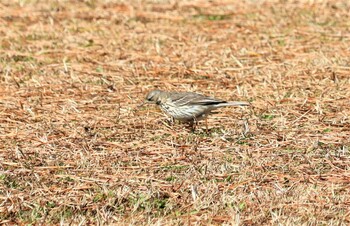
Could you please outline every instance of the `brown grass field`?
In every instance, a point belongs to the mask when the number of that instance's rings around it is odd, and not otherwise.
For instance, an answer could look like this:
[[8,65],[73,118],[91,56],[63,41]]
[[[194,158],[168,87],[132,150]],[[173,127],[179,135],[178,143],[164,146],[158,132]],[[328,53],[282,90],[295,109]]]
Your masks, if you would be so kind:
[[[175,1],[49,0],[1,0],[0,5],[0,224],[65,225],[117,224],[123,225],[350,225],[350,1],[256,0],[234,1]],[[137,107],[144,99],[147,92],[156,89],[198,92],[227,100],[251,101],[252,107],[224,108],[208,118],[209,131],[205,131],[205,124],[201,122],[197,131],[191,132],[183,123],[169,124],[168,119],[156,106]]]

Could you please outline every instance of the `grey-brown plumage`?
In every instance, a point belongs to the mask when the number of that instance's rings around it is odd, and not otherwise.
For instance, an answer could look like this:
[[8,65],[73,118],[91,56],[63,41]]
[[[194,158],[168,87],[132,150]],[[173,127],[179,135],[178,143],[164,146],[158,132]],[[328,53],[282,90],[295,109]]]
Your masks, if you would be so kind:
[[235,101],[227,101],[221,100],[211,97],[206,96],[201,94],[190,92],[169,92],[158,90],[153,90],[146,95],[146,101],[157,104],[161,109],[165,113],[173,118],[181,121],[193,123],[201,119],[211,113],[211,111],[221,107],[232,106],[246,106],[251,105],[247,102]]

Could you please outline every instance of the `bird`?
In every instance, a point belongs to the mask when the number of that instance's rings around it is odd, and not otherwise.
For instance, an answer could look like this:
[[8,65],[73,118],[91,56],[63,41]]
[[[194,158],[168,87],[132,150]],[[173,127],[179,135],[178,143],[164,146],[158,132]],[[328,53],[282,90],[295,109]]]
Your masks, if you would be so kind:
[[[227,101],[218,99],[198,93],[190,92],[164,91],[156,89],[151,91],[147,94],[145,99],[146,101],[141,106],[146,103],[152,103],[158,105],[163,112],[174,119],[191,124],[193,131],[199,120],[200,120],[211,114],[213,110],[223,107],[232,106],[248,106],[251,104],[249,102],[241,101]],[[207,120],[206,123],[206,128],[208,132]]]

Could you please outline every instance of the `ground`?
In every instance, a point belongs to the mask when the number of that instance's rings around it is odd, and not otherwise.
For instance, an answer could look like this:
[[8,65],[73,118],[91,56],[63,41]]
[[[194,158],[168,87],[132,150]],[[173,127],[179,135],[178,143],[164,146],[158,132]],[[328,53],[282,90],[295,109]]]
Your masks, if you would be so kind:
[[[98,0],[72,1],[2,0],[0,7],[0,222],[10,224],[60,224],[211,225],[225,224],[250,225],[345,225],[350,223],[350,75],[350,3],[346,1],[281,1],[120,1]],[[148,105],[138,109],[148,91],[156,88],[165,90],[194,91],[226,100],[251,101],[252,107],[224,108],[208,118],[209,132],[202,121],[194,133],[181,123],[169,124],[168,119],[156,106]]]

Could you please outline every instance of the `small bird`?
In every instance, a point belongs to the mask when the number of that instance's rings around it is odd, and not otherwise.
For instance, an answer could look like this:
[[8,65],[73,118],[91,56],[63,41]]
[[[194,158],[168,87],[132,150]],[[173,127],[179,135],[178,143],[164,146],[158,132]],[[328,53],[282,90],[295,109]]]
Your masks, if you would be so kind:
[[[226,101],[207,96],[201,94],[190,92],[170,92],[158,90],[153,90],[148,93],[146,97],[146,103],[155,103],[160,107],[163,112],[170,116],[174,119],[184,122],[189,122],[193,130],[196,123],[197,124],[198,120],[205,118],[211,113],[211,111],[221,107],[232,106],[247,106],[251,105],[247,102],[239,101]],[[207,122],[206,125],[207,128]]]

